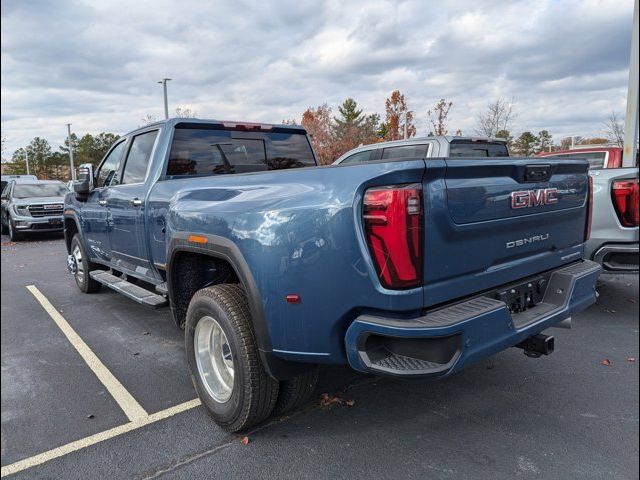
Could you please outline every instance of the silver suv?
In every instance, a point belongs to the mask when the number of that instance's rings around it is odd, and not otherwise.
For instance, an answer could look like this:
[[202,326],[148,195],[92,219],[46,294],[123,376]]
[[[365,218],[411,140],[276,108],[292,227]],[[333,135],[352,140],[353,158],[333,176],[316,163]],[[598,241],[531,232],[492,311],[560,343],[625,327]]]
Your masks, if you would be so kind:
[[439,136],[429,136],[402,140],[390,141],[366,145],[350,150],[337,159],[333,164],[354,164],[371,161],[381,160],[448,157],[452,158],[461,157],[508,157],[507,140],[483,137]]
[[1,212],[0,217],[2,225],[2,232],[9,234],[11,241],[19,240],[24,233],[31,232],[63,232],[63,213],[64,197],[69,191],[65,184],[59,181],[52,181],[42,180],[29,183],[10,181],[2,192],[1,199]]

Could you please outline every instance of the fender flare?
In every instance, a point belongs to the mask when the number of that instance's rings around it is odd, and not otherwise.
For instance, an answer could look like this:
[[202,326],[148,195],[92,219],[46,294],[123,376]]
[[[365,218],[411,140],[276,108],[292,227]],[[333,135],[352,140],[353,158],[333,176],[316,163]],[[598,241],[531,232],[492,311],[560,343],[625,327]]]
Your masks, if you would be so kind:
[[89,251],[86,246],[85,238],[75,211],[67,209],[64,213],[63,216],[64,227],[63,232],[65,241],[65,245],[67,249],[67,253],[70,254],[70,246],[72,238],[70,238],[67,232],[66,223],[67,220],[72,220],[75,224],[77,232],[80,236],[80,238],[87,252]]
[[[314,366],[304,363],[290,362],[280,359],[273,354],[271,340],[265,317],[261,295],[252,273],[243,255],[237,245],[227,238],[212,234],[190,233],[174,233],[169,244],[166,269],[167,287],[171,312],[175,316],[172,282],[173,282],[172,268],[177,253],[182,252],[198,253],[223,260],[230,264],[246,292],[253,328],[262,362],[270,376],[277,380],[290,379]],[[206,238],[206,243],[197,243],[189,241],[189,235],[195,235]]]

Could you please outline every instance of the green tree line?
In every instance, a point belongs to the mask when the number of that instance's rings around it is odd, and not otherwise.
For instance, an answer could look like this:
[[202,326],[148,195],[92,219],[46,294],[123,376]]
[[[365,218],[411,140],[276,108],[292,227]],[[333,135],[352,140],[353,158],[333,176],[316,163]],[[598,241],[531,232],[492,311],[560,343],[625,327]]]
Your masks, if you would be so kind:
[[[27,157],[29,162],[29,173],[35,175],[40,179],[53,179],[66,180],[70,179],[69,144],[68,138],[57,151],[53,151],[52,147],[46,139],[36,136],[27,146],[17,149],[13,154],[10,162],[4,164],[3,173],[10,174],[27,174]],[[79,138],[72,132],[71,137],[75,166],[84,163],[98,164],[113,144],[121,136],[108,132],[102,132],[94,136],[88,133]]]

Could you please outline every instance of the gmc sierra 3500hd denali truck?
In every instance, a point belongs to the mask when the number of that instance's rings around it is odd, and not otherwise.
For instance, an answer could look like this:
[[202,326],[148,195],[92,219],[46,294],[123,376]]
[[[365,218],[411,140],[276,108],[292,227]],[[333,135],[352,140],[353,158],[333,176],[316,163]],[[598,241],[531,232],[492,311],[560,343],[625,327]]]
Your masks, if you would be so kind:
[[357,371],[408,377],[445,377],[478,360],[515,345],[531,356],[551,353],[554,339],[540,333],[594,303],[599,264],[581,259],[589,231],[589,180],[586,160],[497,157],[435,158],[397,156],[359,164],[318,167],[306,133],[301,127],[173,118],[128,133],[113,146],[94,173],[91,165],[83,165],[73,191],[65,199],[64,217],[68,265],[81,291],[90,293],[105,285],[141,303],[156,307],[168,304],[177,327],[184,328],[187,362],[197,392],[219,426],[235,432],[305,403],[316,384],[318,364],[348,364]]

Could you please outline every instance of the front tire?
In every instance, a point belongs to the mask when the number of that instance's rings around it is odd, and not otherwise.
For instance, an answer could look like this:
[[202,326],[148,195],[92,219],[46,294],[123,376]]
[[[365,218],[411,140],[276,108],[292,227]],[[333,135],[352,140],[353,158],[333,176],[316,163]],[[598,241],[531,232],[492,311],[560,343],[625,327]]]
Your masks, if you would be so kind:
[[9,218],[8,221],[8,231],[9,237],[11,242],[16,242],[22,239],[22,234],[16,230],[11,218]]
[[270,416],[277,399],[279,383],[267,374],[261,362],[255,337],[252,327],[250,313],[245,293],[242,287],[236,284],[221,284],[201,289],[195,293],[188,307],[185,328],[185,341],[188,363],[193,383],[200,398],[217,424],[229,432],[236,432],[250,427],[261,422]]
[[80,235],[76,233],[72,239],[70,249],[75,261],[75,272],[73,272],[74,278],[79,289],[85,293],[93,293],[99,291],[101,287],[101,284],[90,277],[90,272],[97,269],[97,266],[89,260],[81,240]]

